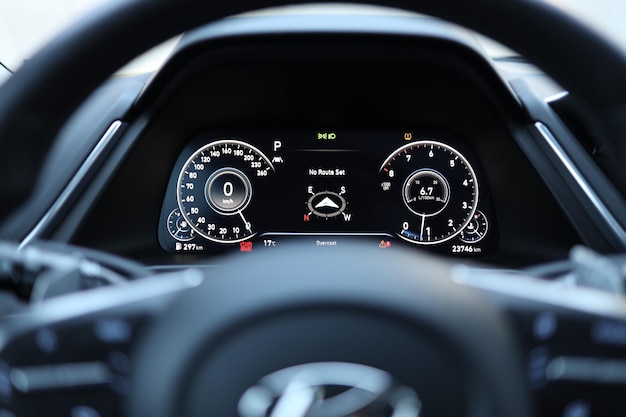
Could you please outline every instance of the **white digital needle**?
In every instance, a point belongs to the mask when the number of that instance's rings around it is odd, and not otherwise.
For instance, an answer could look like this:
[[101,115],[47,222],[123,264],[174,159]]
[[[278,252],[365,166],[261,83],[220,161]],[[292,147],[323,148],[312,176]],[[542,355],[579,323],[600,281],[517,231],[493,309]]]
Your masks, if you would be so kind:
[[239,211],[239,214],[243,221],[246,229],[251,232],[252,232],[251,228],[251,224],[247,221],[242,212],[243,211]]

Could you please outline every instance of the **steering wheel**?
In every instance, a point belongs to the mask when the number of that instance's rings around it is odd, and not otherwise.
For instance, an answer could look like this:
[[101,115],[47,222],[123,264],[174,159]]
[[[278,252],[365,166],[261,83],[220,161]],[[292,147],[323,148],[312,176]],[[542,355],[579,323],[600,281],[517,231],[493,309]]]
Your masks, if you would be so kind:
[[[127,407],[131,416],[178,416],[221,415],[262,416],[271,405],[273,415],[316,415],[419,416],[422,406],[427,415],[480,415],[524,417],[531,415],[522,366],[515,340],[503,315],[476,292],[451,282],[454,269],[444,262],[399,252],[383,266],[373,261],[367,249],[356,245],[345,251],[311,255],[296,247],[280,254],[280,263],[273,257],[253,258],[250,264],[227,263],[218,277],[183,296],[163,319],[158,321],[136,346],[133,391]],[[226,16],[260,8],[301,2],[274,0],[254,0],[211,3],[199,0],[141,0],[115,2],[70,29],[34,57],[0,89],[0,146],[11,151],[0,153],[0,178],[11,179],[2,181],[3,217],[13,210],[29,210],[28,191],[34,189],[37,173],[60,128],[77,106],[116,69],[146,49],[183,31]],[[621,175],[620,162],[626,155],[625,143],[621,139],[626,130],[626,59],[619,50],[581,24],[544,2],[529,0],[423,1],[393,0],[384,5],[438,16],[484,33],[525,55],[578,97],[601,129],[599,148],[612,150],[602,155],[603,166],[618,188],[626,192],[626,175]],[[310,408],[320,394],[324,400],[319,408]],[[303,271],[302,264],[315,265]],[[335,392],[332,396],[318,387]]]

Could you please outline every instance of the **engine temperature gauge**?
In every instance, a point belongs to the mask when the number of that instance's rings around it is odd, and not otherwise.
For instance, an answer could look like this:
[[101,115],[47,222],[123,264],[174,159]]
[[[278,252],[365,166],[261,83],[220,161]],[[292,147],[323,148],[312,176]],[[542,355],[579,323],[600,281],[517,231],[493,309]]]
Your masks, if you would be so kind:
[[459,236],[460,240],[466,243],[471,244],[477,243],[483,239],[487,233],[489,225],[488,226],[488,221],[483,212],[479,210],[477,210],[472,219],[461,233]]

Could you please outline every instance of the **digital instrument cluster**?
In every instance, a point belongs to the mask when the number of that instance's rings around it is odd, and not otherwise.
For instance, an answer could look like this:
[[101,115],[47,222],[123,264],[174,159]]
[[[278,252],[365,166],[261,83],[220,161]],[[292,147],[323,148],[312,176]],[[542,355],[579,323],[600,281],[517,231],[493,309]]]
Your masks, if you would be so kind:
[[160,245],[171,253],[210,253],[232,248],[243,252],[287,244],[295,239],[308,241],[314,246],[336,246],[346,239],[370,239],[382,248],[389,248],[393,244],[410,244],[446,253],[476,255],[489,252],[496,242],[495,221],[488,195],[482,184],[478,164],[463,143],[449,134],[428,132],[283,131],[279,132],[211,132],[192,140],[180,155],[173,169],[163,204],[158,230]]

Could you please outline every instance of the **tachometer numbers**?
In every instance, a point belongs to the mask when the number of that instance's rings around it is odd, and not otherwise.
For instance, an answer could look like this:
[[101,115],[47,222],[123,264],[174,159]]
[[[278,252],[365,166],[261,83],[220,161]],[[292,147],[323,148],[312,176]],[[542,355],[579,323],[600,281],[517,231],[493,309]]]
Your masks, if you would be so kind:
[[255,181],[263,181],[274,172],[273,165],[261,151],[249,144],[235,140],[221,140],[204,145],[189,157],[179,175],[177,198],[182,215],[196,233],[209,240],[220,243],[237,243],[256,235],[251,220],[246,217],[245,211],[252,202]]
[[458,151],[449,145],[437,141],[423,140],[410,143],[396,150],[385,160],[380,169],[382,191],[397,197],[399,203],[404,205],[405,216],[397,221],[397,235],[409,242],[424,245],[431,245],[444,242],[458,235],[469,223],[473,218],[478,200],[478,185],[475,173],[467,159]]

